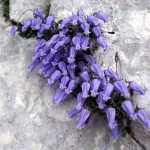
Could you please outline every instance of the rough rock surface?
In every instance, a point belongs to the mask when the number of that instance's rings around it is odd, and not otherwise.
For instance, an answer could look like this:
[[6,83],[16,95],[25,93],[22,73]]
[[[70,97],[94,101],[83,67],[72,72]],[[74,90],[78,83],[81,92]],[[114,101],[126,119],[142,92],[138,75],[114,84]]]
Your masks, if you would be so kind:
[[[100,150],[140,150],[141,148],[131,137],[121,138],[117,141],[112,138],[107,128],[106,123],[100,118],[94,118],[86,128],[80,131],[75,128],[75,124],[78,119],[72,120],[68,119],[67,113],[74,107],[74,100],[71,98],[62,105],[58,106],[53,104],[49,101],[52,97],[54,90],[50,89],[46,85],[46,80],[39,76],[36,71],[29,75],[26,70],[31,58],[36,41],[32,39],[27,40],[20,37],[12,38],[9,36],[10,26],[8,23],[4,23],[4,19],[0,16],[0,33],[1,38],[0,45],[0,94],[1,98],[0,103],[0,149],[10,150],[35,150],[56,150],[54,149],[63,150]],[[109,22],[104,25],[104,33],[110,47],[109,53],[103,53],[101,49],[96,53],[95,57],[101,66],[106,69],[108,66],[116,70],[115,53],[118,52],[119,59],[117,71],[120,75],[128,80],[137,80],[140,84],[145,86],[147,93],[143,96],[134,95],[133,99],[141,108],[145,108],[150,113],[150,85],[148,83],[150,79],[149,75],[150,71],[149,62],[150,64],[150,54],[149,50],[150,46],[149,41],[150,43],[150,4],[149,0],[137,0],[127,1],[115,0],[111,1],[107,0],[51,0],[52,7],[50,13],[59,19],[69,16],[79,8],[83,8],[88,15],[99,10],[104,11],[109,17]],[[34,9],[38,8],[42,8],[47,1],[32,1],[10,0],[10,16],[13,20],[23,22],[26,18],[30,18]],[[150,149],[150,133],[142,128],[141,124],[134,123],[133,127],[137,139],[148,149]],[[108,34],[113,31],[116,34]]]
[[18,22],[23,22],[27,20],[28,19],[33,17],[33,12],[35,9],[39,9],[43,10],[45,6],[45,5],[49,4],[49,0],[9,0],[10,2],[10,19],[15,21]]

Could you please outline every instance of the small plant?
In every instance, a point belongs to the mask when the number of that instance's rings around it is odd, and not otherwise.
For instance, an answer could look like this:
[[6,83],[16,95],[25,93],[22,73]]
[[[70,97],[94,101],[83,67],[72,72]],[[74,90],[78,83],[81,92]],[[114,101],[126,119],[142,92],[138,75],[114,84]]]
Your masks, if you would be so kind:
[[132,120],[136,120],[137,118],[143,123],[146,129],[150,126],[150,121],[146,113],[143,109],[133,108],[131,96],[135,91],[142,95],[145,93],[145,90],[134,81],[128,82],[122,79],[116,72],[111,69],[102,70],[95,60],[92,54],[97,50],[99,46],[105,51],[109,50],[105,39],[102,34],[102,26],[108,19],[106,15],[100,11],[90,16],[85,16],[83,10],[78,10],[77,13],[68,18],[55,22],[54,17],[52,16],[47,16],[39,10],[35,10],[34,14],[35,18],[26,21],[24,25],[12,26],[11,34],[14,36],[17,30],[23,33],[36,36],[39,41],[35,47],[35,53],[32,59],[32,63],[28,66],[28,71],[32,72],[36,66],[39,68],[38,73],[44,76],[48,80],[48,84],[51,88],[56,82],[60,83],[58,87],[52,101],[57,104],[61,103],[71,94],[78,99],[72,111],[69,114],[70,119],[80,114],[79,120],[77,124],[77,128],[81,129],[87,124],[93,114],[104,116],[108,121],[108,126],[111,131],[114,138],[119,138],[118,128],[122,129],[122,134],[125,135],[126,133],[133,134],[131,130],[131,124]]
[[1,1],[3,4],[3,16],[5,19],[5,21],[8,21],[10,19],[9,16],[9,0],[1,0]]

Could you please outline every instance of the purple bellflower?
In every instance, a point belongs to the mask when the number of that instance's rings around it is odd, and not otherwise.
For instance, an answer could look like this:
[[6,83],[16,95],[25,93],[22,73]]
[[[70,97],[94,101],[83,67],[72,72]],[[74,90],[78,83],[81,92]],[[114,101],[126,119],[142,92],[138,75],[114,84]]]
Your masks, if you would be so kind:
[[118,130],[118,124],[115,120],[115,127],[112,129],[111,129],[113,137],[116,139],[119,137]]
[[96,97],[98,95],[98,91],[100,86],[100,80],[96,79],[93,79],[91,82],[91,91],[90,89],[91,95],[92,97]]
[[109,77],[115,81],[121,80],[120,79],[120,78],[112,69],[108,69],[105,71],[105,75]]
[[77,85],[75,80],[71,80],[68,85],[67,89],[65,89],[65,92],[68,96],[72,91],[73,93],[73,91],[76,87]]
[[32,72],[37,65],[39,65],[40,61],[41,60],[36,60],[32,61],[32,62],[28,67],[28,71],[31,72]]
[[116,116],[116,112],[115,108],[108,108],[107,107],[106,112],[108,123],[108,125],[110,129],[114,129],[116,125],[115,116]]
[[106,42],[106,41],[103,36],[101,36],[97,38],[97,42],[99,46],[100,45],[104,50],[108,50],[108,46]]
[[76,15],[74,15],[70,17],[72,25],[75,26],[78,24],[78,16]]
[[89,64],[92,65],[96,63],[96,62],[93,56],[91,55],[84,55],[84,57]]
[[56,34],[52,36],[51,39],[46,42],[46,46],[48,47],[49,46],[55,45],[60,39],[59,34]]
[[39,30],[42,23],[42,20],[39,18],[35,18],[31,20],[31,26],[32,30]]
[[49,16],[46,18],[45,29],[48,29],[54,25],[54,17],[53,16]]
[[103,99],[103,92],[100,92],[98,95],[97,101],[96,101],[98,105],[98,106],[100,109],[104,109],[106,105],[104,100]]
[[118,90],[122,97],[123,95],[125,98],[129,98],[130,96],[130,94],[128,90],[126,82],[122,80],[114,82],[114,85],[117,90],[117,92]]
[[63,95],[64,91],[65,90],[63,90],[59,88],[58,88],[55,93],[53,97],[53,102],[56,103],[57,103],[57,102],[62,95]]
[[11,36],[15,36],[18,29],[18,27],[13,25],[11,29]]
[[82,109],[82,108],[84,104],[86,99],[85,100],[82,96],[82,93],[79,93],[77,96],[77,103],[76,108],[78,109]]
[[141,94],[142,95],[144,95],[145,91],[145,89],[141,87],[140,86],[139,84],[134,81],[133,81],[129,83],[129,88]]
[[64,76],[66,76],[68,74],[67,70],[66,65],[63,61],[60,61],[58,64],[58,66]]
[[91,69],[91,71],[95,73],[98,77],[102,79],[103,77],[104,79],[104,73],[99,66],[100,65],[94,64],[90,67]]
[[45,24],[42,23],[40,28],[38,32],[37,33],[38,37],[42,37],[45,30]]
[[75,73],[75,69],[72,68],[70,64],[69,66],[68,64],[67,69],[71,78],[72,79],[76,79]]
[[150,120],[148,119],[148,115],[146,113],[143,109],[141,109],[137,112],[138,118],[139,118],[142,123],[143,121],[143,123],[145,127],[145,128],[149,128],[150,126]]
[[69,31],[68,28],[63,28],[59,33],[60,38],[64,37],[68,32]]
[[71,19],[69,18],[65,18],[59,25],[60,30],[61,29],[67,27],[71,24]]
[[102,36],[102,35],[100,27],[95,27],[91,29],[93,30],[92,31],[96,37]]
[[77,64],[77,68],[78,68],[82,71],[84,72],[85,71],[89,72],[90,71],[88,67],[87,67],[83,61],[79,61]]
[[41,41],[40,39],[35,47],[35,50],[37,50],[43,47],[44,45],[45,47],[46,41],[45,39],[41,39]]
[[137,117],[137,115],[134,110],[132,104],[129,100],[125,100],[121,105],[122,109],[127,113],[132,120],[135,120]]
[[43,74],[46,70],[50,69],[52,65],[49,63],[45,65],[42,65],[38,71],[39,74]]
[[103,99],[105,101],[106,101],[112,98],[109,96],[111,95],[114,89],[114,85],[110,83],[108,83],[104,86]]
[[80,78],[85,82],[90,82],[91,80],[89,75],[87,71],[85,71],[80,74]]
[[70,43],[70,38],[66,36],[62,38],[60,42],[59,40],[59,45],[62,46],[66,45],[66,44]]
[[77,124],[77,128],[80,129],[81,129],[85,126],[84,125],[88,119],[90,115],[90,111],[86,109],[82,109],[82,111],[81,111],[79,120]]
[[101,13],[100,11],[96,13],[96,17],[105,22],[109,21],[108,20],[108,18],[102,11]]
[[74,118],[80,111],[81,113],[81,109],[74,108],[71,112],[70,111],[68,115],[69,117],[70,118]]
[[89,16],[88,15],[87,20],[90,24],[96,25],[94,26],[99,26],[100,24],[97,18],[93,16]]
[[87,82],[83,82],[81,86],[82,90],[82,96],[85,100],[89,95],[88,95],[90,88],[90,84]]
[[60,71],[58,70],[56,70],[51,76],[49,80],[48,78],[48,83],[50,86],[54,84],[56,81],[60,79],[62,75]]
[[81,38],[78,36],[76,36],[72,38],[72,41],[74,45],[76,50],[80,50],[81,46],[80,45]]
[[75,48],[76,47],[71,47],[69,53],[69,57],[67,59],[69,64],[70,63],[74,63],[75,62],[75,58],[77,54],[77,52]]
[[44,72],[43,71],[44,77],[49,77],[50,76],[55,72],[56,68],[53,66],[51,66],[51,67]]
[[45,16],[45,15],[42,11],[38,10],[36,10],[35,9],[34,14],[36,17],[44,18]]
[[53,54],[54,54],[63,49],[64,47],[65,46],[60,46],[60,45],[59,41],[53,48],[52,47],[50,53]]
[[68,76],[65,76],[61,78],[61,82],[59,84],[59,88],[62,90],[66,89],[68,87],[66,87],[70,79]]
[[54,57],[54,58],[51,62],[51,63],[54,67],[57,66],[61,56],[60,55],[58,52]]
[[77,11],[77,15],[80,16],[84,16],[84,13],[82,9],[80,9]]
[[82,50],[86,50],[90,47],[88,47],[89,41],[90,40],[89,37],[85,36],[84,35],[81,39],[81,44]]
[[45,65],[49,63],[53,60],[54,56],[50,53],[45,57],[47,58],[43,59],[42,63]]
[[22,29],[21,29],[23,32],[27,30],[30,26],[31,25],[31,21],[29,20],[27,20],[22,27]]
[[85,35],[88,36],[90,33],[90,26],[87,22],[83,22],[81,25],[82,30],[83,30]]

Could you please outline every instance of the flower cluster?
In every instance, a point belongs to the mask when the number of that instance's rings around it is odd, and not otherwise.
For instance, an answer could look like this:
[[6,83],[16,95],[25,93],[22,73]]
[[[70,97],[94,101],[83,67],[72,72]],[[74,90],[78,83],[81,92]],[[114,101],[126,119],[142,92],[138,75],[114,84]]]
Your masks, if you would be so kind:
[[[63,102],[71,93],[78,98],[75,106],[73,110],[69,113],[69,117],[72,118],[79,114],[80,114],[79,120],[77,124],[77,128],[82,129],[89,120],[89,119],[93,112],[99,112],[104,114],[107,118],[108,122],[108,126],[112,132],[113,138],[118,138],[118,128],[121,122],[125,129],[129,124],[129,122],[138,118],[144,125],[147,129],[150,125],[150,121],[146,113],[143,109],[134,109],[131,99],[131,94],[135,91],[142,95],[145,93],[145,90],[141,87],[134,81],[126,82],[116,73],[112,69],[102,70],[100,66],[96,62],[92,54],[93,50],[97,49],[98,45],[107,52],[108,46],[104,37],[103,37],[101,28],[103,23],[107,22],[108,19],[103,12],[98,12],[93,15],[89,16],[85,16],[83,10],[78,10],[77,13],[68,18],[66,18],[56,23],[53,16],[47,16],[39,10],[35,10],[34,14],[35,18],[26,21],[22,26],[20,30],[24,32],[31,30],[35,31],[39,40],[35,48],[35,53],[32,59],[32,63],[28,66],[28,71],[32,72],[36,66],[39,68],[38,73],[44,76],[48,80],[48,84],[51,88],[56,82],[59,83],[55,95],[54,93],[53,102],[59,104]],[[18,28],[17,26],[13,26],[11,32],[12,35],[15,35]],[[46,39],[45,35],[49,35]]]

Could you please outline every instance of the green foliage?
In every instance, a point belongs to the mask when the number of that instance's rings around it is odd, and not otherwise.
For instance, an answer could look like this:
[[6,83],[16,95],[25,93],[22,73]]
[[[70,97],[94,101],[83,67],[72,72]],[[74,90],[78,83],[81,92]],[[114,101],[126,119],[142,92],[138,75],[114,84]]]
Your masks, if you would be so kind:
[[48,15],[49,17],[49,13],[51,6],[49,3],[48,5],[46,5],[43,11],[47,18]]
[[3,17],[5,18],[5,22],[6,21],[10,20],[9,13],[9,0],[1,0],[1,1],[3,5]]

